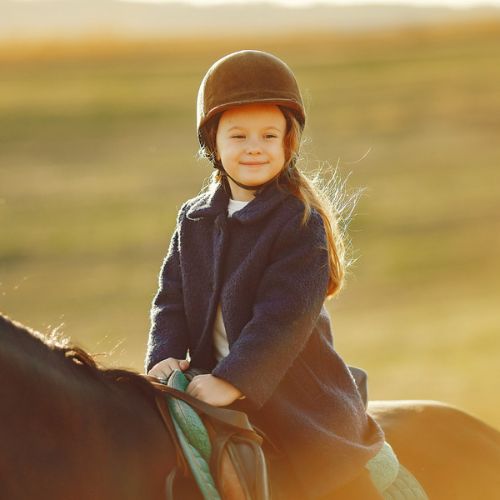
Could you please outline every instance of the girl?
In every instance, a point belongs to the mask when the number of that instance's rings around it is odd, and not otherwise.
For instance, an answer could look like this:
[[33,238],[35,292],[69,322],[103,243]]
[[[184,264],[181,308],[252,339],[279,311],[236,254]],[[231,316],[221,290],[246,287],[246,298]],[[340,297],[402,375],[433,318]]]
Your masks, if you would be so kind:
[[305,116],[302,98],[293,73],[285,63],[269,53],[247,50],[226,55],[211,67],[200,85],[197,107],[200,149],[216,167],[208,190],[182,204],[159,281],[159,289],[153,303],[146,367],[150,375],[165,378],[174,368],[185,370],[189,365],[209,372],[195,377],[187,388],[189,394],[215,406],[229,406],[246,412],[251,422],[268,434],[276,449],[269,466],[274,498],[307,499],[352,497],[366,499],[379,497],[363,466],[381,449],[384,439],[381,429],[366,413],[363,402],[349,369],[333,348],[330,320],[323,302],[340,290],[344,274],[343,245],[334,214],[330,216],[328,203],[296,165]]

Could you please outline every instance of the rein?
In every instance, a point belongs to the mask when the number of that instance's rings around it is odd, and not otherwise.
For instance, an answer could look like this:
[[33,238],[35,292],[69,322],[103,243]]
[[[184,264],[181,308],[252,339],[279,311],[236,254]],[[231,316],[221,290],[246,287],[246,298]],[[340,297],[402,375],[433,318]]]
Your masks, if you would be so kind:
[[[187,477],[189,472],[189,468],[177,436],[168,408],[166,400],[163,394],[159,392],[156,392],[155,397],[155,403],[156,405],[162,420],[171,438],[175,448],[176,462],[176,467],[181,469],[183,477]],[[156,389],[162,389],[163,384],[148,379],[154,385]]]

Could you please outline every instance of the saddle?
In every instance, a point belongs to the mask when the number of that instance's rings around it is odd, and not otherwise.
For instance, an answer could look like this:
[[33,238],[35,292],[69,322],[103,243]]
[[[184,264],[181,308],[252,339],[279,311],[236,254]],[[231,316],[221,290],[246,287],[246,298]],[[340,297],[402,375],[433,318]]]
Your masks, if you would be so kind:
[[[162,417],[176,445],[178,467],[174,468],[167,478],[166,485],[167,500],[174,500],[174,483],[180,468],[184,477],[193,476],[204,500],[271,500],[267,464],[262,448],[264,437],[269,444],[269,439],[258,429],[251,425],[246,414],[233,409],[214,407],[184,393],[191,379],[195,376],[206,372],[191,368],[185,372],[174,370],[168,379],[160,383],[153,377],[145,376],[166,396],[157,401]],[[391,446],[386,441],[378,454],[365,464],[372,482],[383,499],[420,500],[429,500],[418,481],[398,460]],[[367,379],[365,370],[349,366],[366,409],[367,403]]]
[[173,437],[176,444],[178,462],[182,466],[174,468],[166,479],[167,500],[174,500],[174,484],[180,468],[184,477],[192,476],[205,500],[269,500],[270,492],[267,465],[262,448],[263,436],[250,423],[246,414],[237,410],[215,407],[188,395],[185,391],[191,379],[202,372],[191,368],[185,372],[174,370],[164,384],[152,383],[164,393],[168,411],[168,416],[161,410],[162,416]]

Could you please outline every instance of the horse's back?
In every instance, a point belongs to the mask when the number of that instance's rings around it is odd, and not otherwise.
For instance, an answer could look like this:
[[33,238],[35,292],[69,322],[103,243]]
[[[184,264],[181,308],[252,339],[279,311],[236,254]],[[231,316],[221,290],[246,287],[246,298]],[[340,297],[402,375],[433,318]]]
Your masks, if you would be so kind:
[[455,500],[480,498],[485,500],[500,498],[500,433],[496,430],[472,416],[452,406],[435,401],[374,401],[369,403],[368,411],[382,427],[386,435],[386,439],[394,449],[401,463],[413,472],[424,487],[431,499],[451,499]]

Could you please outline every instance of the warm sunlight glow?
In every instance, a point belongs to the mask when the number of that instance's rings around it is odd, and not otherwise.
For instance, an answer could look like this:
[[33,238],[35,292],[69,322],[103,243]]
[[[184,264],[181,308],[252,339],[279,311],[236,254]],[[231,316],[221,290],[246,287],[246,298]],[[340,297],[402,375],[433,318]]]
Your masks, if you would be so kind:
[[[484,6],[500,6],[500,0],[320,0],[322,1],[314,0],[177,0],[182,3],[186,3],[198,6],[206,6],[226,4],[253,4],[271,3],[289,7],[294,7],[299,8],[323,4],[340,5],[362,5],[366,4],[401,5],[410,5],[419,7],[434,6],[444,6],[458,8],[470,8]],[[130,3],[172,3],[172,0],[119,0]]]

